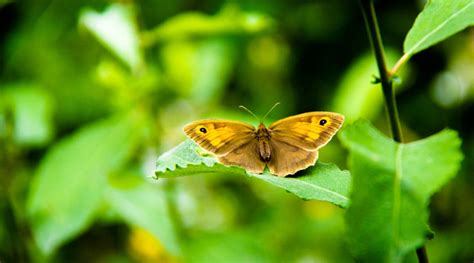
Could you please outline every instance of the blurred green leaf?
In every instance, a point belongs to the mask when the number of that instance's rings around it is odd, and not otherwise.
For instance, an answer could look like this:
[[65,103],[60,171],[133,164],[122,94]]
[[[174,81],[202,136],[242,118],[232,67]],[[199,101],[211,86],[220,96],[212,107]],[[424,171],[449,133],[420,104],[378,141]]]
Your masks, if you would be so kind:
[[215,262],[276,262],[262,244],[266,242],[259,242],[252,233],[240,232],[231,232],[233,233],[217,234],[202,234],[192,240],[186,248],[186,262],[198,263]]
[[346,219],[348,227],[348,239],[353,253],[356,259],[363,262],[399,262],[410,251],[423,244],[431,233],[427,226],[428,216],[427,206],[430,196],[449,180],[457,174],[463,157],[459,147],[461,142],[455,131],[445,130],[437,134],[422,140],[406,144],[396,143],[382,134],[366,121],[359,121],[343,130],[339,137],[350,152],[349,158],[353,180],[351,203],[346,214]]
[[246,175],[263,180],[286,190],[306,200],[318,200],[327,201],[342,207],[346,207],[348,203],[348,193],[350,185],[350,175],[348,171],[343,171],[333,164],[324,164],[318,162],[316,166],[300,172],[298,177],[279,177],[272,175],[266,171],[262,174],[257,174],[247,173],[244,169],[237,167],[228,167],[220,164],[212,157],[208,156],[204,156],[199,153],[201,150],[195,143],[190,140],[186,141],[160,156],[157,161],[157,165],[155,174],[157,178],[164,177],[172,177],[201,174],[209,173]]
[[125,220],[124,221],[133,226],[139,226],[147,230],[163,243],[170,253],[176,255],[180,254],[180,247],[174,223],[171,218],[168,203],[164,191],[152,182],[146,181],[143,177],[131,176],[124,178],[110,178],[106,192],[106,199],[110,207]]
[[219,38],[215,38],[204,41],[176,41],[168,43],[161,48],[161,57],[163,61],[165,72],[178,92],[183,96],[190,97],[199,103],[208,103],[212,100],[218,100],[227,84],[233,72],[236,56],[236,47],[230,40]]
[[[378,76],[378,69],[372,53],[366,53],[357,58],[344,73],[338,86],[334,99],[332,110],[345,115],[347,122],[351,122],[357,119],[362,118],[372,120],[382,111],[384,99],[382,92],[381,84],[374,85],[371,81],[374,76]],[[386,49],[386,58],[389,64],[396,61],[401,55],[393,49]],[[406,71],[402,70],[399,74],[403,80],[406,75]],[[397,92],[404,87],[400,85],[394,85]]]
[[48,143],[53,138],[53,127],[52,120],[53,110],[52,99],[48,93],[34,85],[26,84],[12,84],[3,86],[0,96],[0,109],[10,109],[13,114],[13,138],[18,145],[31,146],[42,146]]
[[443,0],[431,0],[428,1],[423,11],[417,17],[413,26],[407,34],[404,44],[404,49],[405,55],[409,57],[416,53],[429,47],[460,31],[469,26],[474,25],[474,1],[470,0],[451,0],[447,1]]
[[228,34],[243,34],[256,33],[267,30],[273,26],[273,20],[269,17],[261,13],[243,12],[235,5],[229,4],[224,7],[218,14],[211,16],[197,12],[182,13],[169,19],[151,31],[143,34],[143,41],[147,46],[157,41],[165,41],[181,39],[196,36],[212,36]]
[[58,143],[49,151],[41,162],[31,184],[27,208],[34,238],[40,249],[46,254],[51,254],[63,243],[85,230],[92,222],[97,210],[102,202],[107,180],[107,174],[118,169],[129,158],[132,151],[138,144],[141,134],[138,130],[136,115],[110,118],[90,125]]
[[99,13],[89,8],[85,8],[80,14],[79,23],[89,30],[100,42],[124,62],[133,70],[135,71],[142,67],[144,62],[139,38],[138,27],[135,20],[135,11],[132,5],[122,4],[115,3],[109,6],[103,13]]

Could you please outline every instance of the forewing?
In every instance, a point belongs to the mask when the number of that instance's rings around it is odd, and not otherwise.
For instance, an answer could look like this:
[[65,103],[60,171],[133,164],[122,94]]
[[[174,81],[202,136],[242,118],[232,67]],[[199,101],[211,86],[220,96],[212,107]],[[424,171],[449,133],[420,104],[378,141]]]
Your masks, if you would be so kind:
[[310,112],[284,118],[274,123],[269,127],[271,136],[276,140],[283,142],[289,145],[296,146],[305,150],[314,151],[320,148],[328,143],[334,135],[341,127],[344,120],[344,116],[340,114],[331,112]]
[[299,147],[286,143],[286,142],[274,140],[272,139],[270,142],[272,153],[272,155],[269,163],[267,164],[271,173],[278,176],[285,176],[293,174],[300,170],[306,169],[308,167],[314,165],[318,157],[318,151],[309,151]]
[[225,165],[234,165],[238,166],[243,167],[246,171],[254,173],[263,173],[265,167],[265,163],[261,160],[258,151],[258,145],[257,140],[252,140],[246,144],[242,145],[225,155],[218,157],[218,161]]
[[185,134],[194,141],[202,148],[218,156],[224,155],[237,148],[255,139],[255,128],[252,126],[241,122],[220,120],[202,120],[193,122],[185,126],[184,129]]

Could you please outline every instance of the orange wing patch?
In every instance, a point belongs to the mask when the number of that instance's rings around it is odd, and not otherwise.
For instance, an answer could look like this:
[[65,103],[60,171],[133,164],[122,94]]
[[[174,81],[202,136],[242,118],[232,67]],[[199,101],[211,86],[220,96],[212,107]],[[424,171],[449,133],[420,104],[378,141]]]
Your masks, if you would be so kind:
[[273,139],[311,151],[317,150],[327,144],[336,132],[339,130],[343,123],[344,119],[343,115],[331,112],[311,112],[297,115],[282,119],[272,124],[269,128]]
[[244,123],[232,121],[208,120],[203,120],[199,121],[193,122],[184,127],[184,133],[201,147],[206,150],[217,155],[224,155],[244,144],[248,143],[250,140],[254,139],[255,128],[252,126]]

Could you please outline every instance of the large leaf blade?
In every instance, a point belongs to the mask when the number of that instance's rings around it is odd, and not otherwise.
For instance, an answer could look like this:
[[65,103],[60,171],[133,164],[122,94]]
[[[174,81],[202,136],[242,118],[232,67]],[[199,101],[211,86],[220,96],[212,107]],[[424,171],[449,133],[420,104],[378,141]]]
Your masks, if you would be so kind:
[[27,209],[32,227],[33,236],[40,249],[46,254],[51,254],[62,244],[85,229],[91,224],[103,198],[103,193],[106,186],[106,175],[119,167],[128,158],[131,151],[136,145],[139,134],[135,129],[136,125],[134,118],[128,117],[116,117],[104,120],[86,127],[55,145],[41,162],[34,176],[28,199]]
[[[421,245],[431,233],[427,226],[428,212],[426,207],[430,196],[451,178],[455,175],[459,168],[462,155],[459,148],[460,141],[455,132],[451,131],[445,131],[423,140],[407,144],[398,144],[386,137],[366,122],[357,122],[344,130],[340,136],[343,143],[350,151],[350,161],[353,180],[351,203],[346,215],[349,241],[352,253],[359,261],[380,262],[398,262],[410,251]],[[437,164],[451,163],[445,169],[438,169]]]

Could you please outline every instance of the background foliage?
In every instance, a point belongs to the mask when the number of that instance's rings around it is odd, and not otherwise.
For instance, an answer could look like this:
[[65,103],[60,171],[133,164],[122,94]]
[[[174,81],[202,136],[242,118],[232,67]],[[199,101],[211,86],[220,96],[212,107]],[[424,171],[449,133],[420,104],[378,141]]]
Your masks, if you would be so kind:
[[[132,1],[110,2],[84,1],[25,1],[0,3],[0,261],[122,261],[203,262],[228,260],[238,262],[350,262],[356,259],[381,258],[420,243],[420,236],[435,234],[435,238],[426,243],[431,262],[470,261],[474,258],[474,198],[472,194],[474,161],[474,132],[471,124],[474,93],[474,35],[472,29],[461,30],[472,23],[472,1],[436,1],[414,22],[425,3],[418,1],[377,2],[376,6],[389,65],[393,65],[403,55],[411,60],[398,73],[401,80],[396,89],[404,137],[408,144],[399,145],[389,140],[367,122],[359,121],[349,126],[319,153],[321,164],[295,178],[278,178],[268,175],[247,177],[241,169],[215,166],[212,158],[199,155],[188,141],[183,144],[182,126],[188,122],[206,117],[242,120],[255,124],[255,120],[236,107],[242,104],[261,115],[278,100],[282,104],[272,114],[269,121],[300,112],[316,110],[331,110],[346,114],[347,125],[360,118],[369,119],[380,131],[389,134],[380,87],[370,83],[377,71],[357,1],[305,1],[294,3],[283,1]],[[369,255],[360,241],[378,221],[400,226],[416,236],[381,235],[384,247],[378,255]],[[399,170],[395,159],[419,170],[404,169],[399,191],[410,206],[396,210],[383,189],[391,177],[370,178],[371,168],[389,174]],[[387,207],[376,204],[390,204],[389,209],[413,215],[414,221],[380,219],[372,225],[355,219],[368,207],[375,216],[384,216]],[[354,179],[354,195],[354,207],[346,212],[351,175]],[[156,159],[160,156],[158,168],[164,176],[199,175],[153,180]],[[414,23],[439,28],[439,32],[430,34],[422,30],[410,30]],[[180,170],[179,166],[190,162],[203,165]],[[414,157],[433,155],[422,164]],[[452,177],[454,178],[429,200],[430,196]],[[464,156],[458,175],[454,177],[462,157],[459,146]],[[371,205],[357,208],[356,200]],[[425,220],[429,220],[431,231],[426,229]],[[439,181],[426,180],[421,173]],[[457,131],[442,131],[446,126]]]

